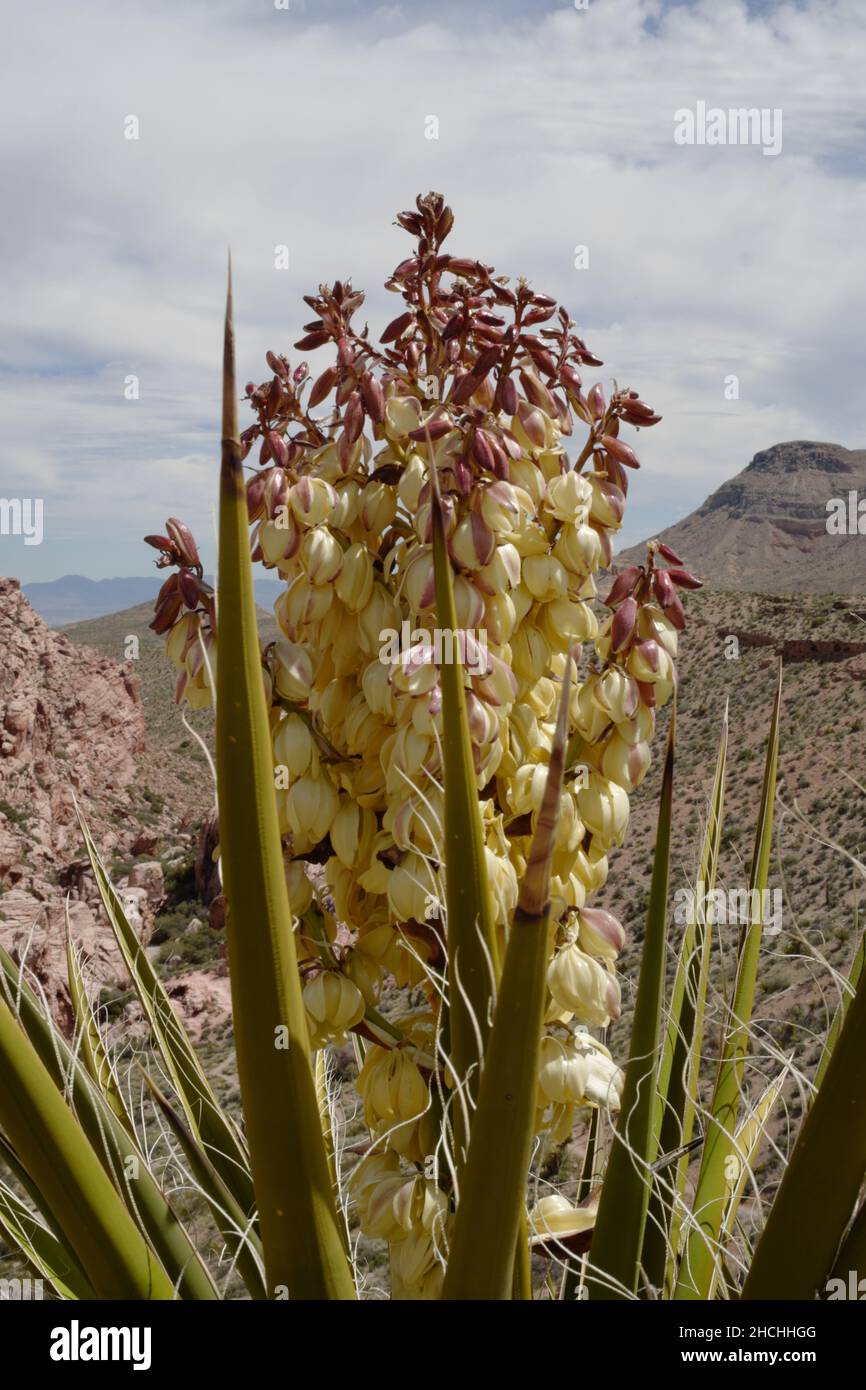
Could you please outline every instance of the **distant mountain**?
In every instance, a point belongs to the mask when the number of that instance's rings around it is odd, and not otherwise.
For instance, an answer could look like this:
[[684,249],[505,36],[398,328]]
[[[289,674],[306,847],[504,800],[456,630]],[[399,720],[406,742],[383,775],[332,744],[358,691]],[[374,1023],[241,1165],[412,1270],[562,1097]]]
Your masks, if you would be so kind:
[[[866,502],[866,450],[850,450],[836,444],[796,441],[779,444],[757,454],[743,471],[722,485],[699,509],[659,534],[693,570],[717,588],[770,593],[813,593],[866,594],[866,534],[856,534],[856,501]],[[828,503],[837,498],[847,508],[850,494],[856,492],[854,533],[834,534],[828,531]],[[632,562],[645,556],[645,544],[620,553],[618,561]],[[862,524],[866,533],[866,504]]]
[[[78,575],[68,575],[54,581],[26,584],[21,587],[32,607],[50,627],[61,627],[110,615],[153,600],[166,576],[156,573],[150,576],[128,577],[94,580]],[[279,592],[279,585],[274,581],[256,580],[256,597],[261,606],[270,610]]]

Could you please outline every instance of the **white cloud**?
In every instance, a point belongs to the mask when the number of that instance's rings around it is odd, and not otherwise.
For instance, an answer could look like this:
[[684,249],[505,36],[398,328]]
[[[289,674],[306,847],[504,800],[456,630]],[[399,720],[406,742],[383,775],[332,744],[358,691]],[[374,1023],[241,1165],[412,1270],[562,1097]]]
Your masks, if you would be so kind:
[[[655,0],[592,0],[586,14],[569,5],[301,6],[278,12],[265,0],[153,5],[87,0],[73,8],[53,3],[7,21],[8,42],[0,164],[8,199],[0,239],[8,280],[0,359],[5,370],[0,415],[4,452],[0,492],[46,495],[46,541],[43,547],[0,551],[0,568],[35,578],[78,567],[92,575],[143,572],[148,559],[138,537],[177,513],[207,533],[215,492],[219,337],[226,243],[233,245],[240,374],[262,376],[265,348],[289,349],[307,313],[299,298],[322,279],[348,275],[369,290],[370,323],[381,327],[395,302],[378,287],[408,243],[391,219],[419,191],[439,187],[457,212],[454,246],[531,279],[566,302],[611,375],[640,388],[666,418],[643,442],[644,468],[632,487],[628,540],[686,512],[763,446],[803,435],[861,446],[859,339],[865,309],[859,232],[866,210],[864,154],[866,19],[858,0],[810,0],[751,15],[743,3],[666,6]],[[782,108],[784,141],[777,159],[753,147],[676,147],[674,111],[701,99],[710,105]],[[123,401],[123,378],[132,371],[141,377],[141,400]],[[722,381],[731,372],[740,376],[740,400],[725,402]],[[273,270],[273,246],[290,245],[291,270]],[[133,113],[141,120],[141,140],[123,140],[123,119]],[[590,246],[590,270],[573,269],[573,247]],[[439,116],[440,140],[424,139],[424,119]]]

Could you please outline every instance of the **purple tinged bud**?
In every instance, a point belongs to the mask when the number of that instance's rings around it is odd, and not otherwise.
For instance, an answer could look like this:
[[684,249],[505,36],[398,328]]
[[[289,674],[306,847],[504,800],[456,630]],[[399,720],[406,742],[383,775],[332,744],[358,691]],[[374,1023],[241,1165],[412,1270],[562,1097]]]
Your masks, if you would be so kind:
[[639,459],[631,447],[613,435],[602,435],[601,442],[606,450],[623,465],[636,469],[640,467]]
[[615,608],[631,591],[641,572],[640,567],[633,565],[623,570],[615,579],[607,597],[604,601],[608,607]]
[[338,372],[336,367],[332,366],[326,369],[317,379],[311,389],[308,401],[308,406],[311,410],[321,403],[331,392],[337,380]]
[[200,560],[195,540],[189,528],[182,522],[174,518],[169,518],[166,524],[167,533],[177,550],[182,564],[192,568],[200,568]]
[[361,382],[361,392],[365,408],[372,421],[377,424],[384,419],[384,393],[381,385],[372,372],[368,371],[363,374]]
[[180,593],[187,608],[193,610],[198,606],[199,598],[199,587],[198,582],[190,570],[182,569],[178,576]]
[[362,398],[360,391],[354,391],[349,399],[344,413],[343,422],[346,438],[350,446],[354,444],[360,436],[363,429],[364,411]]
[[603,388],[600,383],[596,383],[590,390],[587,397],[587,402],[591,415],[594,420],[599,420],[605,415],[605,394]]
[[414,320],[414,315],[410,310],[403,313],[389,323],[386,327],[380,338],[380,342],[385,343],[396,341]]
[[305,335],[293,345],[300,351],[311,351],[325,344],[330,341],[330,333],[323,329]]
[[667,571],[673,584],[680,587],[692,590],[696,590],[703,587],[703,581],[700,580],[690,572],[679,568],[674,568]]
[[517,412],[518,402],[518,395],[515,383],[511,377],[507,376],[499,379],[498,391],[501,408],[507,415],[512,416]]
[[664,570],[657,570],[653,577],[653,588],[661,606],[664,610],[671,605],[676,596],[675,591],[669,572]]
[[637,602],[633,596],[626,597],[616,610],[611,626],[611,645],[613,651],[618,652],[624,649],[630,642],[634,632],[637,620],[638,608]]
[[277,432],[272,430],[267,435],[267,442],[270,451],[270,455],[280,467],[285,467],[289,459],[289,454],[287,446],[284,440]]

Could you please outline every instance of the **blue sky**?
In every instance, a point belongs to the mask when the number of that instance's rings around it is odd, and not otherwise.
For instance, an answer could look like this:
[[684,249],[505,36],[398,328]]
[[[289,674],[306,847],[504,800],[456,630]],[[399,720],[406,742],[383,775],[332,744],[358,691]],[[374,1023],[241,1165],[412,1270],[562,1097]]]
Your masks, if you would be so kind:
[[[565,302],[605,364],[597,376],[637,387],[666,418],[641,440],[644,467],[633,484],[624,543],[684,515],[763,447],[803,436],[865,446],[862,404],[864,292],[862,229],[866,222],[866,7],[858,0],[804,0],[796,4],[591,0],[584,12],[567,3],[372,4],[349,0],[221,0],[145,3],[45,0],[6,14],[0,173],[8,196],[0,230],[5,310],[0,328],[0,497],[43,497],[46,535],[41,547],[0,536],[0,571],[26,580],[147,573],[150,556],[139,540],[174,513],[195,527],[210,568],[217,451],[219,347],[226,245],[233,247],[241,379],[264,376],[264,350],[288,351],[308,313],[299,298],[323,280],[349,275],[366,290],[374,330],[394,314],[381,282],[409,244],[392,219],[420,190],[441,189],[457,213],[452,248],[521,275]],[[783,150],[769,158],[756,146],[685,146],[674,143],[674,112],[701,102],[724,109],[754,107],[782,110]],[[289,245],[290,269],[275,271],[273,247]],[[124,380],[138,375],[140,399],[124,400]],[[577,244],[589,246],[589,269],[573,266]],[[123,139],[129,114],[141,122],[138,141]],[[726,399],[725,379],[739,377],[739,399]],[[429,115],[439,118],[439,139],[424,138]]]

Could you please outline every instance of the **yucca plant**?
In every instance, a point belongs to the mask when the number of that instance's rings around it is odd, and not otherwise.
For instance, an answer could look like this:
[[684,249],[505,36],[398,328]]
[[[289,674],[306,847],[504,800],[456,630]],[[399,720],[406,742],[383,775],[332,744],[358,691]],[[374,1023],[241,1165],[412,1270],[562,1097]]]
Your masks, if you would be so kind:
[[[355,1230],[388,1242],[392,1297],[526,1299],[551,1286],[533,1279],[532,1254],[558,1262],[561,1296],[730,1297],[744,1286],[726,1263],[738,1207],[785,1070],[748,1109],[741,1092],[762,927],[759,914],[744,930],[713,1100],[703,1114],[700,1071],[724,785],[723,741],[700,868],[699,908],[680,945],[672,998],[664,994],[676,721],[671,717],[630,1059],[623,1074],[602,1041],[621,1004],[615,965],[625,937],[616,918],[587,902],[606,882],[609,852],[625,837],[630,797],[649,767],[656,711],[673,696],[682,589],[698,583],[662,544],[614,579],[601,623],[594,605],[637,457],[620,430],[659,421],[634,391],[583,389],[580,367],[599,364],[555,301],[441,249],[454,219],[436,193],[397,218],[418,244],[388,282],[406,305],[375,346],[351,321],[363,299],[347,282],[319,288],[300,351],[334,345],[337,359],[317,377],[270,352],[271,380],[245,390],[256,422],[238,432],[231,285],[225,320],[218,592],[206,585],[193,535],[176,519],[150,541],[173,572],[160,593],[154,623],[179,671],[177,698],[215,706],[220,845],[243,1129],[223,1110],[83,827],[106,913],[151,1031],[160,1074],[146,1068],[152,1123],[158,1123],[226,1245],[219,1270],[196,1247],[148,1159],[149,1148],[112,1057],[73,942],[68,953],[76,1032],[71,1044],[59,1037],[23,966],[0,954],[0,1154],[14,1181],[0,1185],[0,1227],[62,1297],[215,1298],[238,1279],[251,1298],[354,1298],[358,1291]],[[825,1178],[841,1125],[859,1125],[827,1226],[796,1283],[815,1294],[843,1253],[860,1259],[863,1220],[854,1213],[866,1163],[866,1112],[860,1080],[865,1004],[860,990],[828,1040],[826,1071],[745,1281],[746,1295],[769,1296],[800,1241],[792,1216],[807,1186]],[[350,1172],[333,1134],[327,1057],[351,1036],[368,1138]],[[527,1183],[534,1152],[561,1149],[584,1116],[592,1116],[578,1191],[532,1199]],[[780,702],[776,701],[751,878],[759,897],[768,875]],[[257,632],[252,561],[277,568],[288,584],[275,609],[282,636],[263,648]],[[580,421],[588,434],[572,466],[563,444]],[[695,1200],[688,1202],[689,1155],[702,1145]],[[260,468],[244,481],[244,461],[258,441]]]

